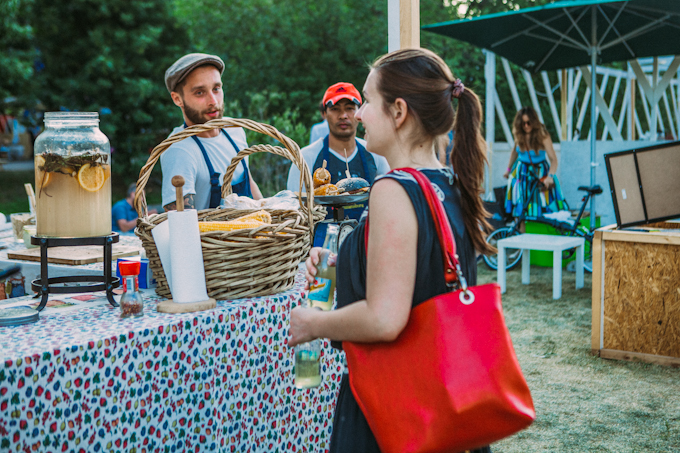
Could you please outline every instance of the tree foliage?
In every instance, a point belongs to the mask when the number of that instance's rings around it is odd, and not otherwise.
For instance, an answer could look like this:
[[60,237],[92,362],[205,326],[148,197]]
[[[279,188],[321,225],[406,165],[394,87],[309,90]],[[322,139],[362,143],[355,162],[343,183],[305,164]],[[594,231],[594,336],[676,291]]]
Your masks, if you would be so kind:
[[[269,104],[269,111],[282,113],[287,109],[299,109],[299,119],[309,127],[318,120],[317,106],[327,86],[339,81],[353,82],[360,90],[368,73],[368,64],[387,51],[387,2],[383,0],[337,0],[329,3],[312,0],[283,1],[263,0],[200,0],[193,2],[175,0],[175,12],[187,29],[195,51],[219,54],[225,61],[225,92],[228,99],[237,101],[247,109],[253,93],[266,92],[282,94]],[[468,87],[483,95],[485,57],[481,50],[469,44],[431,33],[421,32],[421,44],[442,56]],[[550,0],[420,0],[420,23],[428,24],[545,4]],[[523,81],[519,81],[520,90],[524,88]]]
[[188,46],[185,30],[179,27],[167,3],[163,0],[144,0],[133,2],[114,0],[103,2],[92,0],[71,0],[67,2],[55,2],[48,0],[35,0],[31,23],[35,32],[35,45],[39,50],[44,69],[36,74],[39,84],[38,96],[48,110],[100,111],[101,129],[110,139],[114,151],[115,171],[123,173],[133,169],[137,172],[146,158],[147,152],[179,117],[163,83],[165,70]]
[[[434,51],[444,58],[451,68],[455,76],[460,77],[466,87],[473,89],[483,101],[486,87],[484,72],[485,56],[482,50],[467,43],[429,32],[421,32],[421,45]],[[553,2],[551,0],[447,0],[448,10],[452,19],[467,19],[483,15],[498,13],[539,6]],[[497,60],[497,76],[495,82],[501,105],[508,106],[514,105],[510,92],[508,81],[502,73],[500,62]],[[541,92],[543,84],[534,81],[542,112],[548,112],[549,106],[547,99],[547,93]],[[529,99],[529,91],[526,81],[521,77],[515,77],[515,83],[521,99]],[[432,17],[434,16],[423,17],[424,9],[421,1],[421,21],[422,25],[442,22],[451,19]],[[501,141],[505,140],[498,116],[495,127],[496,139]],[[552,122],[544,118],[549,131],[555,140],[557,132]],[[514,75],[519,73],[520,68],[510,62]],[[552,76],[553,88],[557,85],[556,77]],[[515,115],[508,115],[507,121],[511,122]]]
[[[135,175],[147,157],[149,149],[158,144],[181,119],[180,111],[172,104],[163,82],[164,71],[182,54],[194,51],[217,54],[225,60],[224,84],[228,116],[243,116],[272,124],[303,146],[308,142],[310,125],[319,120],[317,106],[326,88],[337,81],[353,82],[360,90],[367,75],[370,62],[387,51],[387,2],[383,0],[336,0],[329,2],[313,0],[143,0],[132,2],[121,0],[71,0],[67,2],[52,2],[48,0],[0,0],[3,14],[0,18],[0,69],[0,99],[9,95],[31,97],[41,100],[47,110],[100,111],[102,129],[109,137],[114,148],[115,172]],[[484,56],[481,50],[465,43],[423,31],[420,44],[441,55],[465,85],[484,97]],[[420,0],[420,23],[428,24],[539,5],[550,0]],[[280,178],[281,164],[270,158],[253,157],[257,182]],[[508,93],[500,76],[497,81],[500,93]],[[517,80],[519,90],[525,90],[524,80]],[[249,134],[249,141],[266,141]]]
[[[226,97],[247,104],[250,98],[249,93],[266,91],[281,93],[280,105],[271,105],[274,109],[299,108],[302,117],[307,123],[316,120],[318,104],[326,88],[335,82],[346,81],[361,87],[367,72],[367,64],[387,49],[386,1],[381,0],[341,0],[330,2],[311,0],[281,1],[265,0],[199,0],[191,3],[180,0],[175,0],[175,6],[178,16],[189,31],[191,41],[196,51],[219,54],[226,62],[224,79]],[[220,14],[209,14],[212,10]]]
[[538,6],[552,2],[554,0],[451,0],[450,2],[462,18],[469,18],[483,15],[516,10],[524,8],[528,8]]
[[[31,82],[34,71],[34,63],[37,53],[32,45],[33,31],[30,23],[29,2],[24,0],[0,0],[0,105],[7,98],[21,98],[18,103],[22,106],[26,104],[25,98],[32,90]],[[3,106],[2,111],[6,110],[8,106]]]

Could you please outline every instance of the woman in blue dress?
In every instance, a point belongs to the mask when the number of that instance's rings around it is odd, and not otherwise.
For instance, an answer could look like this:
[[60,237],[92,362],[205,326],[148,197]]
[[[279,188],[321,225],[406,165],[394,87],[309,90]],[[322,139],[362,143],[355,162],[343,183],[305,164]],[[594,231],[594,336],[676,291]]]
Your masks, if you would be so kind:
[[533,194],[527,208],[527,215],[536,216],[568,209],[556,173],[558,165],[557,158],[550,136],[544,124],[541,123],[535,110],[530,107],[524,107],[517,112],[514,120],[513,131],[515,142],[504,177],[509,178],[507,186],[507,193],[505,204],[506,211],[515,217],[520,216],[537,178],[541,181],[541,185]]

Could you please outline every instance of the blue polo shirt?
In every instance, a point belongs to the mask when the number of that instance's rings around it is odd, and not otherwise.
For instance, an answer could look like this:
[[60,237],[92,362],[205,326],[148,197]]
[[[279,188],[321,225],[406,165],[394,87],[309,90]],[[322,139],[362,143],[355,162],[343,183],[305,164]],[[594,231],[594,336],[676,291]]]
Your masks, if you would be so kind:
[[137,219],[138,215],[136,211],[126,200],[127,199],[122,199],[114,204],[112,208],[112,230],[117,232],[121,231],[118,226],[118,220],[122,219],[128,221]]

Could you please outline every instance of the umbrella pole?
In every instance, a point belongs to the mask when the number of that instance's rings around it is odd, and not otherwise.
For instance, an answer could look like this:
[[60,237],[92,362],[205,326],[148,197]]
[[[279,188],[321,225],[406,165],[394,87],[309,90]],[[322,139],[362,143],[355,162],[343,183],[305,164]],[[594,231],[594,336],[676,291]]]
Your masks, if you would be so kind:
[[[596,102],[597,79],[596,75],[597,55],[597,24],[596,19],[597,11],[595,6],[592,6],[591,33],[591,153],[590,184],[592,188],[596,183],[596,170],[597,166],[596,159],[597,125]],[[596,225],[595,202],[595,196],[590,197],[590,231],[594,230]]]

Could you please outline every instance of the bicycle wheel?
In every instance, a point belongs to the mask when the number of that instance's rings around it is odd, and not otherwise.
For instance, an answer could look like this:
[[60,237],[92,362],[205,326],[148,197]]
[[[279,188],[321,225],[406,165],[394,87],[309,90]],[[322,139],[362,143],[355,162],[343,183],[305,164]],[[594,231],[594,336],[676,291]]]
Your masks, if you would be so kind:
[[[486,242],[495,247],[498,240],[517,235],[520,233],[510,227],[504,227],[496,230],[487,236]],[[514,249],[506,248],[506,270],[512,269],[518,265],[522,256],[522,249]],[[498,266],[497,261],[497,254],[491,255],[484,255],[483,260],[488,267],[493,270],[497,270]]]

